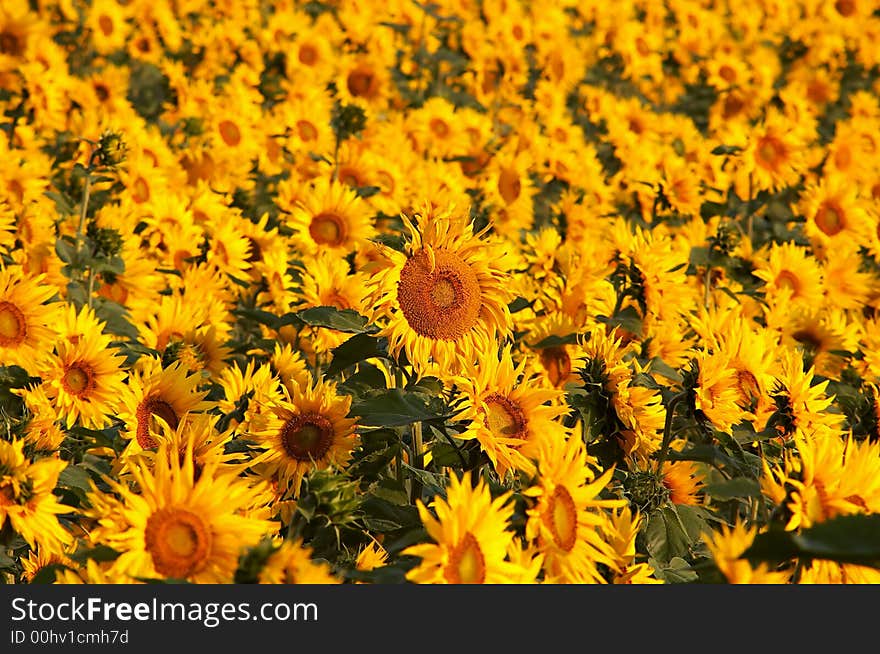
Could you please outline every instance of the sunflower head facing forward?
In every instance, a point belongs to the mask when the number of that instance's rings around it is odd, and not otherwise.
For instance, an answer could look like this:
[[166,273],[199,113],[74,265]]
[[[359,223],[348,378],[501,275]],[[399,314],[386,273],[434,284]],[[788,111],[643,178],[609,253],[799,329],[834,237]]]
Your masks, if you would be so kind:
[[512,322],[507,304],[512,299],[504,281],[509,277],[499,262],[503,258],[497,250],[497,245],[486,239],[451,208],[442,212],[426,206],[414,222],[402,217],[410,235],[410,242],[402,253],[386,247],[383,252],[390,262],[371,283],[373,319],[385,324],[381,333],[388,338],[390,351],[397,357],[401,351],[420,375],[433,367],[449,373],[457,372],[463,363],[471,360],[481,337],[493,341],[510,333]]

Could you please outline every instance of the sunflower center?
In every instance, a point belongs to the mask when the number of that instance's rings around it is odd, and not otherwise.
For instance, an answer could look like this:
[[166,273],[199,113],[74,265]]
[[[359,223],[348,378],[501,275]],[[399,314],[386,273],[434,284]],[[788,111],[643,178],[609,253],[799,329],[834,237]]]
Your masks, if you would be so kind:
[[61,381],[65,391],[74,396],[81,397],[88,394],[95,386],[95,377],[93,368],[85,362],[77,362],[66,369]]
[[450,584],[480,584],[485,581],[486,573],[485,559],[478,542],[471,532],[466,532],[463,538],[450,555],[445,571],[445,577]]
[[314,65],[318,58],[317,50],[312,46],[304,43],[300,48],[298,54],[298,58],[301,63],[308,66]]
[[145,548],[150,554],[157,572],[169,578],[184,579],[199,571],[210,555],[212,535],[207,526],[199,516],[185,509],[173,508],[165,508],[154,512],[147,521],[144,536]]
[[143,203],[150,199],[150,189],[148,184],[143,177],[138,177],[132,185],[132,199],[137,203]]
[[435,255],[435,269],[431,269],[427,253],[420,252],[410,257],[401,270],[398,288],[398,302],[409,325],[419,335],[434,339],[457,340],[468,332],[476,323],[480,313],[481,299],[479,282],[473,269],[456,254],[445,250],[436,250]]
[[554,387],[559,387],[563,382],[569,378],[572,369],[570,357],[563,346],[557,346],[542,349],[540,353],[540,361],[547,372],[549,380]]
[[757,162],[764,167],[770,169],[777,169],[779,165],[785,156],[785,149],[783,144],[775,137],[765,136],[759,140],[756,155]]
[[724,101],[722,114],[725,119],[730,119],[738,115],[745,107],[745,103],[739,96],[732,94],[728,94]]
[[19,344],[27,337],[27,324],[24,316],[21,310],[15,305],[9,302],[4,301],[0,303],[0,346],[5,347]]
[[547,514],[549,525],[556,545],[564,551],[570,551],[574,548],[577,538],[577,511],[575,503],[569,491],[564,486],[556,486],[553,494],[550,499]]
[[304,120],[300,120],[296,123],[298,134],[303,141],[311,141],[316,139],[318,135],[317,129],[315,127],[311,122]]
[[434,118],[430,120],[429,125],[431,131],[437,138],[444,138],[449,135],[450,129],[446,122],[438,118]]
[[179,418],[172,405],[160,397],[156,396],[148,396],[138,406],[136,412],[137,427],[136,436],[139,445],[144,449],[155,448],[158,444],[151,435],[151,424],[154,416],[165,421],[171,429],[176,429],[179,425]]
[[853,158],[852,152],[849,146],[845,144],[841,144],[834,157],[835,166],[840,170],[845,170],[849,168],[852,162]]
[[800,289],[800,281],[794,273],[788,270],[782,270],[777,276],[775,282],[777,287],[781,289],[787,289],[791,291],[793,296],[797,296]]
[[237,146],[242,140],[240,130],[236,124],[229,120],[224,120],[219,123],[218,127],[221,137],[226,144],[231,147]]
[[853,15],[856,11],[856,5],[855,0],[837,0],[834,5],[835,9],[841,16],[848,17]]
[[516,170],[509,168],[504,168],[499,175],[498,184],[498,190],[507,205],[511,204],[517,200],[521,192],[521,183],[520,178]]
[[333,442],[334,432],[332,424],[324,415],[312,413],[293,416],[281,428],[280,435],[282,445],[291,458],[301,461],[318,461],[330,450]]
[[815,223],[823,233],[829,236],[833,236],[841,232],[846,227],[845,214],[835,203],[826,202],[821,205],[815,217]]
[[113,33],[114,29],[113,20],[108,16],[103,14],[99,16],[97,23],[100,29],[104,36],[109,36]]
[[317,244],[324,245],[329,245],[335,247],[340,246],[345,240],[347,233],[345,223],[342,217],[335,213],[331,212],[321,212],[313,217],[309,226],[309,232],[312,238]]
[[495,434],[510,438],[525,440],[527,422],[523,411],[519,404],[507,397],[498,393],[493,393],[484,399],[485,411],[484,424]]
[[9,31],[0,32],[0,53],[6,54],[15,57],[22,55],[24,51],[24,45],[21,39],[15,34]]
[[346,81],[348,90],[354,97],[372,97],[375,93],[374,87],[375,85],[375,77],[372,72],[364,70],[356,70],[349,74]]
[[724,64],[719,69],[719,76],[727,82],[732,83],[736,78],[736,72],[730,65]]

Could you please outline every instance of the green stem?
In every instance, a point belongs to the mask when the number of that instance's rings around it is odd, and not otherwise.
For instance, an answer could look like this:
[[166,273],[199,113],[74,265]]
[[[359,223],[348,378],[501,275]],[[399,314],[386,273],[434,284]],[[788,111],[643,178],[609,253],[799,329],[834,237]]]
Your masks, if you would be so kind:
[[675,411],[679,403],[686,398],[686,393],[682,392],[675,396],[671,399],[667,408],[667,413],[665,421],[662,441],[660,450],[658,454],[656,468],[656,474],[660,475],[662,471],[662,466],[668,453],[669,446],[672,438],[672,423]]

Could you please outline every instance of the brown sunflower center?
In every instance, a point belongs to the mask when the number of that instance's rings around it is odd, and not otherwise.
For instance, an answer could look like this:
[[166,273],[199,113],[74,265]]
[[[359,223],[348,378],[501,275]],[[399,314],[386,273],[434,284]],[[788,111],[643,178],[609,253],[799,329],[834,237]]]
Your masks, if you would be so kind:
[[837,0],[834,5],[835,9],[841,16],[848,17],[853,15],[856,11],[856,4],[855,0]]
[[376,93],[376,76],[369,70],[358,69],[349,74],[346,81],[348,90],[354,97],[363,97],[372,98]]
[[524,412],[518,403],[499,393],[492,393],[484,399],[485,411],[484,424],[494,434],[508,438],[513,438],[525,440],[527,423]]
[[572,369],[571,360],[564,346],[556,346],[542,349],[540,353],[540,361],[547,372],[547,376],[554,387],[558,387],[562,384],[569,378]]
[[114,26],[113,21],[108,15],[103,14],[99,16],[97,23],[100,29],[104,36],[110,36],[114,30]]
[[298,54],[298,58],[301,63],[308,66],[314,65],[318,59],[318,54],[316,48],[308,44],[303,44],[299,49]]
[[447,581],[452,584],[480,584],[485,581],[486,573],[485,558],[478,542],[471,532],[466,532],[463,538],[450,554],[448,563],[445,569],[445,576]]
[[731,93],[726,96],[723,104],[722,115],[725,119],[731,119],[740,114],[745,107],[745,103],[743,99],[735,94]]
[[720,67],[718,72],[720,77],[726,81],[726,82],[731,83],[736,79],[736,72],[733,67],[727,64],[725,64]]
[[444,138],[448,136],[450,132],[450,128],[446,122],[438,118],[434,118],[430,120],[429,125],[431,131],[437,138]]
[[155,512],[148,518],[144,534],[145,548],[150,554],[157,572],[169,578],[184,579],[199,571],[210,556],[212,541],[212,533],[201,517],[190,511],[178,508],[165,508]]
[[17,57],[22,55],[24,51],[24,44],[22,39],[14,33],[9,31],[0,32],[0,53]]
[[765,168],[770,169],[777,170],[786,156],[786,152],[784,144],[777,138],[770,136],[763,136],[758,142],[756,153],[756,157],[757,163]]
[[150,187],[146,180],[142,177],[138,177],[132,185],[132,199],[137,203],[143,203],[150,199]]
[[316,139],[318,135],[317,129],[310,121],[304,120],[299,120],[296,124],[299,137],[304,141],[312,141]]
[[556,486],[548,504],[546,520],[557,546],[565,551],[570,551],[574,548],[577,538],[577,511],[575,503],[569,491],[563,486]]
[[509,168],[504,168],[499,175],[498,184],[498,191],[507,205],[512,204],[517,200],[521,192],[521,180],[516,170]]
[[236,124],[229,120],[223,120],[218,125],[218,130],[223,140],[228,146],[233,147],[238,145],[242,139],[240,130]]
[[796,275],[791,271],[787,270],[782,270],[777,276],[775,282],[777,287],[781,289],[787,289],[791,291],[793,297],[798,295],[801,286],[800,281]]
[[343,217],[333,212],[321,212],[314,216],[311,221],[309,227],[309,231],[310,235],[315,242],[320,245],[329,245],[333,247],[338,247],[346,240],[347,232],[345,221]]
[[147,396],[138,406],[136,412],[137,429],[136,436],[138,443],[143,449],[150,449],[159,445],[151,435],[151,429],[154,416],[160,418],[166,422],[171,429],[176,429],[179,425],[179,418],[174,408],[170,403],[158,396]]
[[839,206],[831,202],[825,202],[819,208],[814,219],[817,226],[822,232],[829,236],[833,236],[841,232],[846,226],[845,214]]
[[21,310],[15,305],[6,301],[0,302],[0,346],[7,347],[20,344],[27,337],[27,323]]
[[66,368],[61,380],[62,385],[67,393],[79,397],[87,396],[95,387],[95,375],[94,370],[91,366],[84,362],[76,362]]
[[286,421],[280,432],[281,444],[290,457],[299,461],[318,461],[330,450],[334,439],[334,432],[332,423],[323,415],[312,413],[308,413],[294,416]]
[[427,254],[423,251],[411,256],[402,268],[398,288],[398,302],[409,325],[419,335],[434,339],[457,340],[466,334],[477,322],[482,304],[478,278],[471,266],[454,253],[446,250],[438,250],[434,252],[436,265],[432,271]]
[[853,154],[851,148],[846,144],[841,144],[834,155],[835,166],[840,170],[845,170],[849,168],[853,160]]

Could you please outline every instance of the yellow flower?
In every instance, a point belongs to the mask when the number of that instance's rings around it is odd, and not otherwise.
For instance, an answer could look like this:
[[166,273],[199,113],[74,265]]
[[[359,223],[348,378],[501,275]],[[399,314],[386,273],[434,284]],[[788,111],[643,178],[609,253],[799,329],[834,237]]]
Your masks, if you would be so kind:
[[444,372],[456,373],[463,363],[474,360],[481,339],[491,342],[508,334],[512,326],[507,302],[512,298],[504,285],[505,273],[497,264],[497,245],[484,240],[452,208],[436,213],[427,207],[416,225],[404,219],[411,238],[405,254],[386,247],[383,252],[391,265],[383,269],[369,281],[373,293],[367,304],[373,307],[373,319],[386,322],[379,335],[388,337],[389,351],[398,357],[402,350],[417,373],[425,372],[433,362]]
[[417,583],[461,584],[494,584],[515,582],[520,567],[506,560],[508,549],[514,538],[514,533],[508,529],[513,510],[508,504],[510,493],[505,494],[493,499],[487,484],[482,478],[473,487],[469,472],[460,479],[451,475],[446,498],[435,498],[432,506],[437,514],[435,518],[421,500],[416,501],[421,520],[433,542],[407,547],[401,554],[421,558],[419,564],[407,573],[407,580]]
[[33,369],[35,363],[44,352],[50,349],[50,344],[55,334],[51,326],[56,318],[57,305],[44,304],[56,294],[55,288],[43,284],[44,275],[26,276],[19,267],[0,268],[0,355],[5,365],[18,365],[26,369]]
[[251,434],[252,438],[267,450],[254,461],[259,472],[267,477],[276,477],[284,489],[290,489],[294,497],[298,495],[302,480],[310,471],[335,466],[342,467],[346,465],[358,440],[356,432],[357,420],[348,416],[352,400],[351,396],[339,396],[334,382],[320,380],[303,386],[293,382],[286,398],[273,401],[268,406],[267,420],[261,429]]
[[307,188],[303,189],[301,198],[289,219],[290,228],[294,231],[293,242],[303,255],[313,255],[320,251],[331,251],[343,256],[350,252],[364,247],[366,241],[374,236],[375,231],[371,221],[372,208],[350,188],[343,184],[320,178]]
[[112,572],[147,579],[179,579],[199,583],[231,583],[240,555],[249,547],[256,546],[263,537],[277,532],[277,524],[250,515],[249,511],[260,496],[260,490],[233,475],[216,475],[217,462],[207,463],[197,481],[191,456],[168,456],[161,448],[152,467],[144,457],[129,460],[130,471],[139,492],[112,479],[106,479],[115,495],[104,494],[95,487],[90,495],[93,508],[86,513],[99,522],[91,534],[92,542],[107,545],[121,553],[112,565]]
[[744,523],[737,521],[731,528],[723,524],[718,531],[709,531],[704,538],[717,566],[730,584],[784,584],[790,580],[790,573],[786,571],[775,571],[768,568],[767,564],[761,563],[754,569],[748,560],[741,558],[742,554],[751,546],[759,530],[755,527],[748,527]]
[[465,398],[459,419],[468,421],[468,428],[459,436],[464,439],[477,439],[501,477],[518,470],[532,474],[542,439],[564,438],[566,431],[557,421],[569,411],[568,406],[561,406],[562,391],[538,387],[534,376],[524,376],[525,359],[515,366],[512,357],[510,346],[504,347],[499,354],[493,341],[481,345],[482,356],[478,365],[466,365],[462,375],[455,378],[455,384],[463,391]]
[[57,516],[72,511],[71,507],[63,506],[53,493],[60,473],[66,466],[66,462],[54,457],[47,457],[29,461],[23,453],[24,440],[5,441],[0,440],[0,530],[7,525],[20,534],[32,548],[39,546],[53,552],[61,552],[63,545],[71,541],[72,537],[59,523]]
[[605,500],[597,498],[609,481],[614,471],[610,469],[598,476],[594,468],[596,461],[588,456],[581,435],[576,433],[565,439],[549,439],[545,441],[538,463],[538,474],[536,485],[524,491],[525,496],[537,499],[534,506],[527,511],[526,538],[536,544],[538,551],[544,555],[545,582],[554,583],[607,583],[599,568],[601,564],[614,567],[616,558],[608,537],[612,530],[608,516],[602,509],[623,507],[626,500]]
[[284,540],[280,545],[269,557],[259,574],[259,583],[264,584],[338,584],[342,582],[333,575],[330,566],[325,562],[317,561],[312,558],[312,549],[299,541]]
[[208,392],[197,390],[201,375],[187,375],[187,369],[179,362],[175,362],[166,368],[162,368],[160,360],[152,358],[139,359],[137,368],[130,371],[127,382],[121,395],[119,418],[127,424],[121,435],[130,440],[123,455],[131,454],[156,447],[155,433],[158,429],[158,420],[164,421],[171,429],[176,429],[183,417],[191,411],[196,412],[204,410],[208,406],[203,401]]

